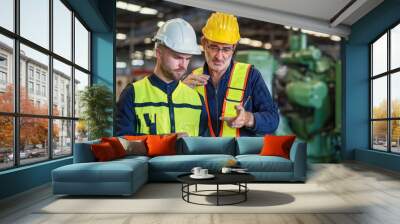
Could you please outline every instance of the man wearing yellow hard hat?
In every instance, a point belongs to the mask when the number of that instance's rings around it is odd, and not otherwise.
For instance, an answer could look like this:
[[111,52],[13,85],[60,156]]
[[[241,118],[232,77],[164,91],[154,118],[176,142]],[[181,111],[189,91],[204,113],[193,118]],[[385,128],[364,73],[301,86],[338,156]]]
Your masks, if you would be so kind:
[[279,118],[277,106],[273,101],[270,93],[259,71],[252,65],[244,63],[235,62],[233,58],[236,47],[240,38],[239,27],[236,17],[230,14],[219,12],[214,12],[209,18],[202,30],[203,36],[201,40],[205,55],[205,62],[204,66],[196,69],[190,75],[185,78],[184,83],[194,88],[204,97],[208,116],[208,126],[211,136],[251,136],[262,135],[274,132],[278,126],[279,122]]

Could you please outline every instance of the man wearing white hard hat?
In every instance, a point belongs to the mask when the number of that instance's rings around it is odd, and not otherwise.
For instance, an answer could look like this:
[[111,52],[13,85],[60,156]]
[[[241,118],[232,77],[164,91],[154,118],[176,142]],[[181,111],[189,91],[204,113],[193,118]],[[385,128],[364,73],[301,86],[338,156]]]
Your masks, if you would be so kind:
[[117,135],[133,135],[156,134],[185,133],[190,136],[197,136],[206,135],[207,131],[207,117],[202,96],[196,91],[179,81],[186,71],[192,55],[199,55],[201,52],[198,46],[195,32],[190,24],[182,19],[178,18],[167,21],[158,31],[152,41],[155,41],[156,63],[153,73],[139,81],[136,82],[124,89],[118,103],[117,126]]

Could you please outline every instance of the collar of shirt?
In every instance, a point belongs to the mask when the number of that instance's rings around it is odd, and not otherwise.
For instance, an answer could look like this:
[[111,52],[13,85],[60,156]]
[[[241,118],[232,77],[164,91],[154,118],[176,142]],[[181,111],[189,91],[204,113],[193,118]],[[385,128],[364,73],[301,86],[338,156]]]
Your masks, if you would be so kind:
[[[227,82],[229,79],[231,71],[232,68],[234,63],[233,59],[232,59],[229,66],[228,67],[228,68],[223,75],[220,81],[220,82],[223,81]],[[205,63],[203,67],[203,73],[210,76],[210,75],[207,63]],[[212,85],[211,78],[208,83],[208,84]]]
[[157,87],[167,94],[171,94],[175,89],[177,86],[179,82],[180,81],[176,81],[176,80],[169,83],[167,83],[162,80],[154,74],[153,74],[149,76],[149,81],[150,81],[152,85]]

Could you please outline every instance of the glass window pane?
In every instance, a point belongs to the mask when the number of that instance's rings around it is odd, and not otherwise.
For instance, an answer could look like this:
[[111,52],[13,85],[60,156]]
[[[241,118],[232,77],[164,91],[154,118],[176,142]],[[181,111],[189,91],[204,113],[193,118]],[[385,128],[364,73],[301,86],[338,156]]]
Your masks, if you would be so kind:
[[391,30],[391,69],[394,69],[400,67],[400,24]]
[[85,87],[89,86],[89,75],[80,71],[81,70],[75,69],[75,111],[75,117],[80,117],[81,113],[80,100],[80,94],[85,88]]
[[0,112],[14,112],[14,84],[13,61],[14,57],[13,52],[13,40],[2,35],[0,35]]
[[20,0],[20,32],[22,36],[31,41],[43,47],[48,49],[49,43],[49,0],[34,0],[36,1],[28,0]]
[[49,158],[48,151],[48,119],[39,118],[21,117],[20,120],[20,164],[25,164],[32,163],[48,159]]
[[373,149],[384,151],[387,151],[387,121],[373,121],[372,124],[372,131]]
[[374,43],[373,42],[372,49],[373,47],[372,58],[373,76],[387,71],[387,34],[385,34]]
[[83,142],[88,140],[88,129],[85,121],[84,120],[80,120],[75,122],[75,143],[79,142]]
[[13,128],[14,130],[13,123],[13,118],[10,116],[0,116],[0,127],[1,125],[0,132],[0,170],[3,169],[7,168],[12,167],[14,163],[13,148]]
[[49,62],[48,56],[33,49],[21,44],[21,54],[20,73],[20,80],[21,84],[20,93],[20,107],[21,113],[30,114],[34,114],[47,115],[48,113],[49,102],[48,91],[48,60]]
[[400,88],[399,90],[400,82],[400,72],[396,73],[391,75],[391,117],[395,117],[400,118]]
[[72,23],[71,25],[72,12],[59,0],[53,0],[53,18],[54,16],[53,25],[53,51],[71,61],[71,51],[72,45],[71,41],[72,35]]
[[75,19],[75,63],[86,69],[89,69],[89,59],[89,33],[86,29],[76,17]]
[[70,120],[53,120],[53,156],[54,158],[64,156],[73,154],[72,153],[72,121]]
[[67,117],[72,117],[72,77],[71,72],[72,74],[71,66],[65,64],[55,59],[53,61],[53,89],[52,93],[53,95],[53,115]]
[[0,26],[7,29],[11,31],[14,31],[14,24],[13,20],[14,16],[14,8],[13,3],[14,5],[14,0],[1,0],[0,3]]
[[393,152],[400,153],[400,120],[395,120],[391,121],[391,152]]
[[387,118],[387,78],[386,76],[375,79],[374,79],[372,84],[373,90],[372,88],[373,113],[372,118]]

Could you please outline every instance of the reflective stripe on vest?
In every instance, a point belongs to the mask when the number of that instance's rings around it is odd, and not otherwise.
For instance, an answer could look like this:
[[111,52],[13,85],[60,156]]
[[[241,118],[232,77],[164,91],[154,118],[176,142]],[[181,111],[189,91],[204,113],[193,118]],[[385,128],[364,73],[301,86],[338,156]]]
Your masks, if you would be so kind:
[[170,96],[158,88],[152,85],[147,76],[141,80],[133,83],[135,96],[134,99],[134,109],[137,122],[137,133],[144,134],[167,134],[172,133],[185,132],[190,136],[198,136],[199,134],[200,120],[202,104],[199,94],[191,88],[180,82]]
[[[242,63],[234,63],[233,67],[232,67],[227,89],[223,104],[221,117],[236,117],[236,111],[235,106],[242,104],[244,100],[243,98],[247,83],[249,73],[251,66],[250,64]],[[195,89],[204,97],[205,101],[208,118],[208,125],[210,132],[211,136],[215,137],[216,135],[212,127],[212,125],[206,89],[206,86],[197,86]],[[223,137],[229,137],[240,136],[239,129],[229,127],[226,122],[222,122],[220,130],[218,136]],[[198,75],[203,74],[203,66],[194,70],[192,74]]]

